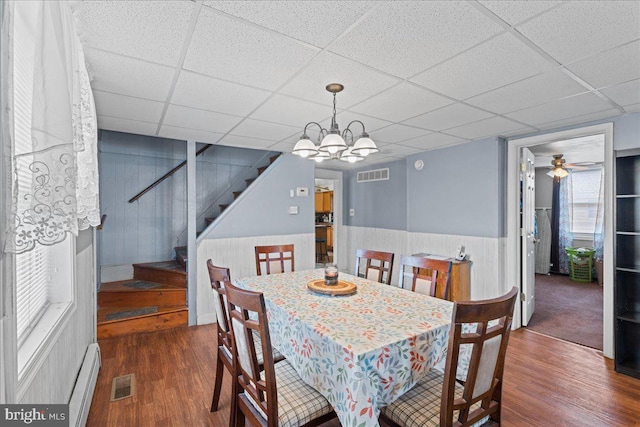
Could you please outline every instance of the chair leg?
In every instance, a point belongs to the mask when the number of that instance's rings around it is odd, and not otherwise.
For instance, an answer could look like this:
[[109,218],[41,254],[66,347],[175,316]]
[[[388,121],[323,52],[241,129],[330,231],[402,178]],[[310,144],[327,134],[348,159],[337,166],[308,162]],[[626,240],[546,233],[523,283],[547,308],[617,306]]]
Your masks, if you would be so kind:
[[210,412],[216,412],[218,409],[218,405],[221,392],[221,388],[223,379],[224,369],[224,365],[219,354],[218,353],[216,366],[215,381],[214,392],[211,405]]
[[232,379],[231,402],[229,418],[229,427],[245,427],[245,418],[243,412],[239,408],[238,402],[239,400],[238,387],[237,378],[233,378],[234,376],[232,374]]

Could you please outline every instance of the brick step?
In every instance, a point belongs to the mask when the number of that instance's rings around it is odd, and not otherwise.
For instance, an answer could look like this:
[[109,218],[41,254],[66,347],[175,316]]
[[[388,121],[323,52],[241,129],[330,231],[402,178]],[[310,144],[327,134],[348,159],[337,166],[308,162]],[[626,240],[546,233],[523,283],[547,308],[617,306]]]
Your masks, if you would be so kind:
[[121,307],[172,306],[182,305],[186,304],[186,288],[157,283],[155,288],[141,289],[125,286],[137,280],[126,280],[115,282],[103,283],[98,294],[98,307],[103,308],[119,308],[115,311],[120,311]]
[[187,274],[185,268],[176,261],[172,259],[171,261],[167,261],[152,263],[133,264],[134,270],[134,279],[143,280],[158,283],[164,283],[170,285],[186,288],[187,284]]
[[140,315],[127,318],[111,320],[106,320],[107,315],[112,313],[117,312],[139,309],[140,307],[99,308],[97,318],[97,335],[98,339],[102,339],[131,334],[145,332],[151,332],[179,327],[186,327],[188,324],[188,310],[184,304],[178,306],[158,307],[158,311],[154,313]]

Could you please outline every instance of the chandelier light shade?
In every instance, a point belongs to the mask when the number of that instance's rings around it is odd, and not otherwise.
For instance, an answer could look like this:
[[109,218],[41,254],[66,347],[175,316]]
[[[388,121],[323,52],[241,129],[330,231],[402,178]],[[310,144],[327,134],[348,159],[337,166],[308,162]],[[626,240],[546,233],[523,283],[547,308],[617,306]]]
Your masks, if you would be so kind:
[[[317,162],[328,160],[338,159],[352,163],[363,160],[368,154],[380,152],[374,141],[370,139],[362,122],[358,120],[352,121],[341,133],[336,118],[336,94],[340,92],[344,89],[344,85],[337,83],[332,83],[326,86],[326,90],[333,94],[333,112],[330,129],[323,128],[318,122],[310,122],[306,124],[303,133],[301,137],[292,150],[292,154],[298,155],[304,158],[312,158]],[[317,145],[307,136],[307,129],[311,126],[316,126],[320,129],[318,139],[319,145]],[[354,141],[354,134],[350,128],[352,125],[358,123],[362,128],[362,132],[358,138]]]

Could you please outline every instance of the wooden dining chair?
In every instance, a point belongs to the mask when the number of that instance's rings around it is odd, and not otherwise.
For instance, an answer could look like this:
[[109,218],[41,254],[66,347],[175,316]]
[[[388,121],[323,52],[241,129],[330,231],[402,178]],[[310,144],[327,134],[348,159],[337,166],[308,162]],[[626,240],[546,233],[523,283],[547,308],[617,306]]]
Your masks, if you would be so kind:
[[[494,423],[500,424],[502,384],[505,357],[512,323],[513,311],[518,290],[514,287],[506,295],[493,299],[480,301],[456,302],[454,306],[448,344],[446,364],[444,375],[436,370],[431,371],[410,390],[395,401],[381,409],[381,418],[391,425],[404,427],[449,426],[470,426],[488,416]],[[471,346],[471,355],[466,378],[463,384],[457,381],[458,361],[462,345]],[[475,324],[475,331],[463,332],[464,324]]]
[[294,244],[283,244],[285,245],[255,246],[255,256],[257,272],[258,275],[267,274],[265,275],[294,271]]
[[[275,363],[271,355],[271,343],[264,297],[262,293],[242,289],[225,282],[233,343],[234,381],[232,393],[232,406],[236,415],[236,426],[244,426],[247,420],[251,426],[271,427],[282,426],[316,426],[336,417],[331,405],[320,393],[301,379],[295,370],[286,360]],[[254,333],[259,334],[261,350],[264,355],[264,370],[259,369],[258,356],[258,344],[254,339]]]
[[[372,280],[389,285],[391,283],[394,254],[392,253],[361,249],[357,249],[356,256],[355,270],[354,275]],[[360,270],[363,266],[363,271]],[[361,266],[361,260],[363,261]]]
[[439,260],[416,256],[401,256],[400,286],[403,287],[405,279],[410,278],[411,282],[411,290],[415,292],[432,296],[444,299],[450,299],[450,281],[452,262],[448,260]]
[[[217,343],[218,349],[217,354],[214,392],[210,409],[211,413],[217,411],[220,396],[224,371],[224,367],[232,374],[232,351],[231,334],[229,328],[229,317],[227,311],[225,283],[230,281],[230,272],[228,268],[215,266],[209,258],[207,265],[211,286],[214,292],[214,304],[217,320]],[[273,357],[276,361],[285,359],[278,350],[274,350]],[[263,365],[263,357],[260,351],[257,356],[259,364]],[[260,340],[258,335],[255,340]]]

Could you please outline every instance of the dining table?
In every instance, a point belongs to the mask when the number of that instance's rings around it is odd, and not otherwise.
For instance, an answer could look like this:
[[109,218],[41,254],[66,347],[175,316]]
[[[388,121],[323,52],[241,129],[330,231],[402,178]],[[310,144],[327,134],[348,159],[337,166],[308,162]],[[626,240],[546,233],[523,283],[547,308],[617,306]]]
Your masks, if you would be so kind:
[[[342,296],[320,294],[309,289],[308,283],[324,278],[324,269],[309,270],[235,279],[237,287],[264,293],[272,345],[282,353],[304,381],[324,395],[333,407],[342,425],[357,427],[379,426],[380,408],[392,402],[410,389],[430,370],[435,368],[444,369],[453,307],[452,302],[424,295],[340,272],[339,279],[357,286],[355,294]],[[461,356],[459,371],[464,371],[466,354]]]

